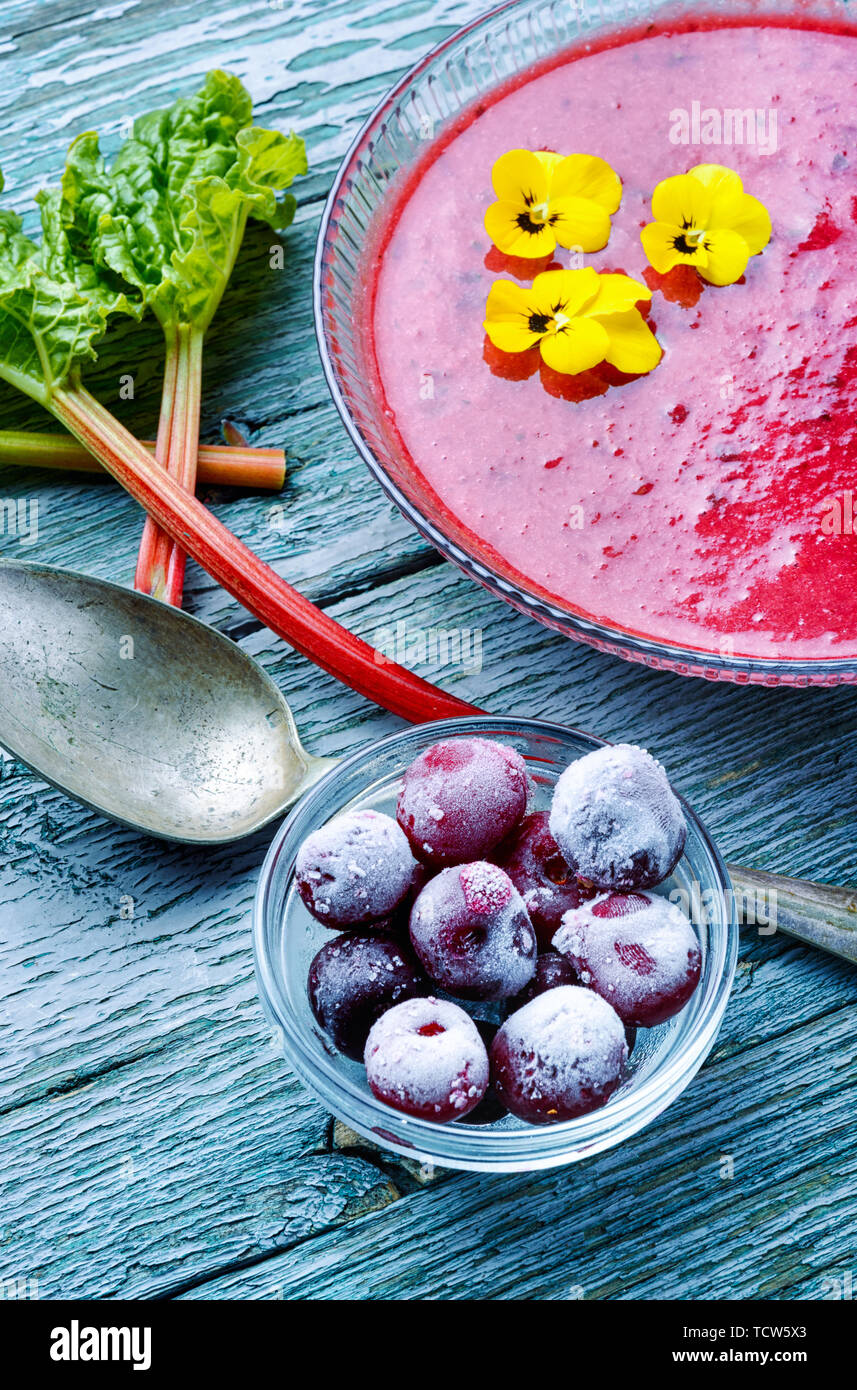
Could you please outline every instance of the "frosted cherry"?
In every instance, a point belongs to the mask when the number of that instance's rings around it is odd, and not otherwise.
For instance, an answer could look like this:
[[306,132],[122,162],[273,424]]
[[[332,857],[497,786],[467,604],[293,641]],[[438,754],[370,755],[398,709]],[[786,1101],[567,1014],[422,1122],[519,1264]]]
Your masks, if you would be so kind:
[[508,876],[498,866],[482,861],[446,869],[426,884],[413,906],[410,919],[411,943],[428,976],[449,992],[471,1000],[494,1000],[514,996],[528,983],[534,973],[537,951],[535,934],[521,898]]
[[661,765],[644,750],[633,745],[621,744],[601,748],[571,763],[556,784],[550,815],[550,829],[563,855],[577,875],[602,889],[646,889],[658,885],[673,871],[684,849],[687,831],[683,812]]
[[349,926],[362,925],[388,916],[404,901],[414,882],[419,869],[403,832],[392,818],[367,808],[344,813],[309,835],[298,851],[295,870],[298,892],[310,912],[326,926],[336,930]]
[[434,867],[445,867],[486,857],[491,849],[512,830],[525,814],[529,785],[524,761],[516,751],[496,742],[474,737],[442,741],[425,750],[406,771],[398,801],[397,818],[417,858]]
[[651,893],[610,893],[567,913],[553,943],[569,960],[583,982],[609,1001],[626,1024],[647,1027],[663,1023],[682,1009],[695,989],[701,974],[701,953],[698,939],[688,919],[677,905]]
[[623,1025],[613,1007],[590,990],[567,984],[542,993],[508,1018],[496,1035],[491,1048],[491,1075],[495,1091],[511,1113],[533,1124],[548,1124],[572,1119],[603,1106],[620,1083],[628,1052]]
[[489,1069],[486,1049],[474,1022],[458,1005],[430,997],[408,1000],[389,1009],[372,1027],[365,1048],[367,1079],[374,1096],[406,1114],[443,1123],[458,1119],[476,1108],[488,1088]]
[[549,812],[543,811],[528,815],[491,856],[509,875],[522,897],[536,932],[540,949],[548,949],[564,913],[594,894],[594,888],[580,881],[563,857],[549,827]]
[[371,1027],[382,1014],[396,1003],[428,992],[428,985],[410,949],[394,937],[375,932],[368,935],[350,931],[326,943],[313,959],[308,976],[308,994],[315,1018],[339,1051],[357,1060],[362,1060],[366,1041]]
[[551,989],[566,985],[575,985],[579,983],[578,977],[570,962],[563,956],[553,951],[549,951],[539,955],[536,964],[535,972],[531,980],[524,988],[510,1003],[510,1008],[514,1010],[521,1007],[537,996]]

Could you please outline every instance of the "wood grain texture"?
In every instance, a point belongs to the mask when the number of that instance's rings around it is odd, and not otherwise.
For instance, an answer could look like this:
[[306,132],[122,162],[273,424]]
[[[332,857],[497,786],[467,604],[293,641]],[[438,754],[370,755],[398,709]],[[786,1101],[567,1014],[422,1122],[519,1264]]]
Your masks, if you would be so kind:
[[[350,1297],[376,1299],[464,1299],[489,1293],[492,1298],[573,1299],[778,1297],[800,1284],[808,1297],[822,1297],[822,1281],[836,1269],[853,1268],[857,1161],[848,1141],[856,1064],[848,1044],[854,1023],[847,1007],[818,1024],[796,1029],[741,1054],[709,1063],[692,1088],[654,1125],[624,1145],[570,1169],[517,1178],[464,1177],[421,1191],[352,1230],[332,1233],[247,1271],[208,1283],[188,1297],[335,1298],[347,1287]],[[796,1109],[795,1067],[813,1091],[811,1105]],[[770,1138],[787,1124],[790,1141],[781,1148]],[[835,1038],[844,1043],[831,1066],[829,1048]],[[832,1220],[834,1207],[845,1228]]]
[[[0,759],[0,1141],[5,1162],[0,1198],[0,1277],[38,1279],[42,1296],[556,1298],[824,1296],[824,1279],[857,1260],[857,1184],[853,1154],[855,975],[848,967],[784,941],[745,934],[736,988],[717,1047],[694,1086],[656,1124],[623,1148],[554,1174],[500,1180],[447,1175],[427,1185],[388,1155],[333,1147],[331,1121],[275,1055],[253,984],[248,912],[270,834],[208,854],[160,845],[99,821],[7,758]],[[297,0],[289,5],[183,0],[168,13],[152,1],[8,0],[2,16],[0,101],[8,198],[24,213],[37,187],[56,178],[68,140],[88,124],[105,132],[108,151],[128,115],[190,89],[210,66],[230,66],[249,84],[264,123],[296,126],[308,140],[313,174],[302,183],[283,273],[269,270],[270,233],[252,228],[208,345],[202,437],[214,440],[224,416],[240,422],[254,442],[286,446],[290,475],[282,498],[208,494],[218,514],[291,581],[370,641],[386,626],[481,628],[483,670],[417,669],[487,708],[567,721],[604,736],[643,742],[661,757],[730,858],[787,873],[846,883],[857,874],[852,757],[857,721],[853,692],[768,690],[709,685],[624,664],[548,633],[465,580],[416,536],[380,493],[355,455],[325,390],[311,326],[310,269],[322,201],[344,148],[391,82],[425,50],[484,6],[447,0]],[[112,485],[8,469],[0,475],[0,496],[39,499],[39,538],[26,556],[129,581],[141,530],[138,508]],[[309,748],[341,754],[397,726],[274,640],[195,568],[189,571],[188,608],[235,635],[287,693]],[[151,325],[117,334],[89,381],[139,433],[151,434],[157,410],[161,345]],[[40,414],[0,389],[2,425],[37,424]],[[117,401],[119,377],[134,375],[135,400]],[[720,1178],[721,1154],[734,1155],[735,1178]],[[0,537],[0,552],[22,555],[18,541]]]

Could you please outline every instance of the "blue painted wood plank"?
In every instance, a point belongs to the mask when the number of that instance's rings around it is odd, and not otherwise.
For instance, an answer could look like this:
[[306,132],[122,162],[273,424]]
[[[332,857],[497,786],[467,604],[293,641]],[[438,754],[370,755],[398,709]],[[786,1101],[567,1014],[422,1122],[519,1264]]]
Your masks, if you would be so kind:
[[193,1298],[368,1299],[505,1299],[786,1298],[794,1285],[807,1297],[824,1297],[825,1282],[838,1270],[854,1268],[857,1159],[850,1141],[857,1068],[850,1044],[856,1016],[853,1004],[821,1021],[707,1066],[693,1087],[655,1124],[622,1146],[569,1169],[515,1178],[463,1177],[412,1196],[353,1227],[332,1233],[248,1269],[207,1283],[185,1296]]

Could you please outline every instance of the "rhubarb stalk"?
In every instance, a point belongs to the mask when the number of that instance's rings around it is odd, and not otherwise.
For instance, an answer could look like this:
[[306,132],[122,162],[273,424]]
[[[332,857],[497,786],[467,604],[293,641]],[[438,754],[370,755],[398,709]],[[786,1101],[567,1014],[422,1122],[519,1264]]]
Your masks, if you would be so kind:
[[[201,444],[198,450],[198,479],[205,484],[263,491],[278,491],[283,487],[286,471],[285,452],[280,449],[271,449]],[[0,466],[25,467],[104,475],[103,466],[70,434],[0,430]],[[143,442],[143,447],[154,454],[157,446],[155,442]]]
[[[190,493],[196,489],[203,334],[182,324],[168,339],[165,377],[155,457]],[[149,515],[144,526],[134,587],[175,606],[181,606],[185,571],[185,554]]]
[[[203,340],[232,273],[249,217],[282,231],[293,220],[296,204],[293,195],[276,196],[307,168],[303,140],[252,126],[252,100],[236,76],[214,70],[196,95],[139,118],[108,170],[94,132],[79,136],[70,147],[62,182],[62,218],[75,254],[91,261],[97,269],[116,278],[158,318],[166,337],[167,353],[157,459],[191,493],[196,483]],[[136,588],[177,605],[181,603],[185,558],[173,541],[150,521],[145,528],[135,579]]]

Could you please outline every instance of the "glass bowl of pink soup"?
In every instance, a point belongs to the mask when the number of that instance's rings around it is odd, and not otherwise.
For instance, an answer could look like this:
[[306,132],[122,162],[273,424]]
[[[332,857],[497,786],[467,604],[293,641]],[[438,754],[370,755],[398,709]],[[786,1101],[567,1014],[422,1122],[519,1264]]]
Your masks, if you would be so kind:
[[440,739],[467,736],[494,739],[516,749],[526,762],[533,785],[533,809],[547,809],[558,777],[571,762],[602,745],[592,736],[553,722],[484,716],[421,724],[389,736],[349,756],[308,791],[279,829],[263,865],[254,908],[254,955],[261,1002],[286,1061],[317,1098],[348,1126],[381,1147],[439,1167],[501,1173],[550,1168],[580,1160],[622,1142],[646,1126],[685,1090],[711,1051],[726,1009],[736,966],[739,932],[727,870],[703,823],[683,801],[688,832],[684,853],[670,878],[656,890],[680,903],[691,919],[700,943],[703,964],[700,982],[686,1006],[666,1023],[638,1031],[623,1083],[604,1107],[573,1120],[551,1125],[530,1125],[509,1115],[480,1126],[465,1120],[442,1124],[409,1116],[382,1103],[371,1093],[363,1066],[336,1051],[316,1023],[307,996],[307,975],[314,954],[334,937],[304,907],[295,882],[296,856],[305,838],[337,815],[360,806],[394,815],[403,775],[415,758]]
[[[373,113],[343,162],[325,210],[316,256],[315,301],[318,342],[329,387],[351,437],[372,473],[414,526],[473,579],[551,628],[627,659],[692,675],[766,684],[833,684],[857,681],[857,546],[850,478],[857,455],[857,329],[852,268],[857,261],[854,133],[857,128],[857,17],[839,0],[513,0],[447,39],[407,74]],[[623,199],[606,249],[585,259],[598,270],[623,270],[653,288],[651,319],[665,351],[650,376],[585,390],[490,351],[481,327],[488,288],[499,277],[525,284],[545,263],[512,263],[492,247],[482,225],[494,159],[513,146],[594,153],[609,160],[623,179]],[[656,182],[705,161],[728,164],[771,212],[775,235],[736,286],[705,287],[692,270],[660,278],[648,267],[639,239]],[[560,249],[554,263],[574,264]]]

